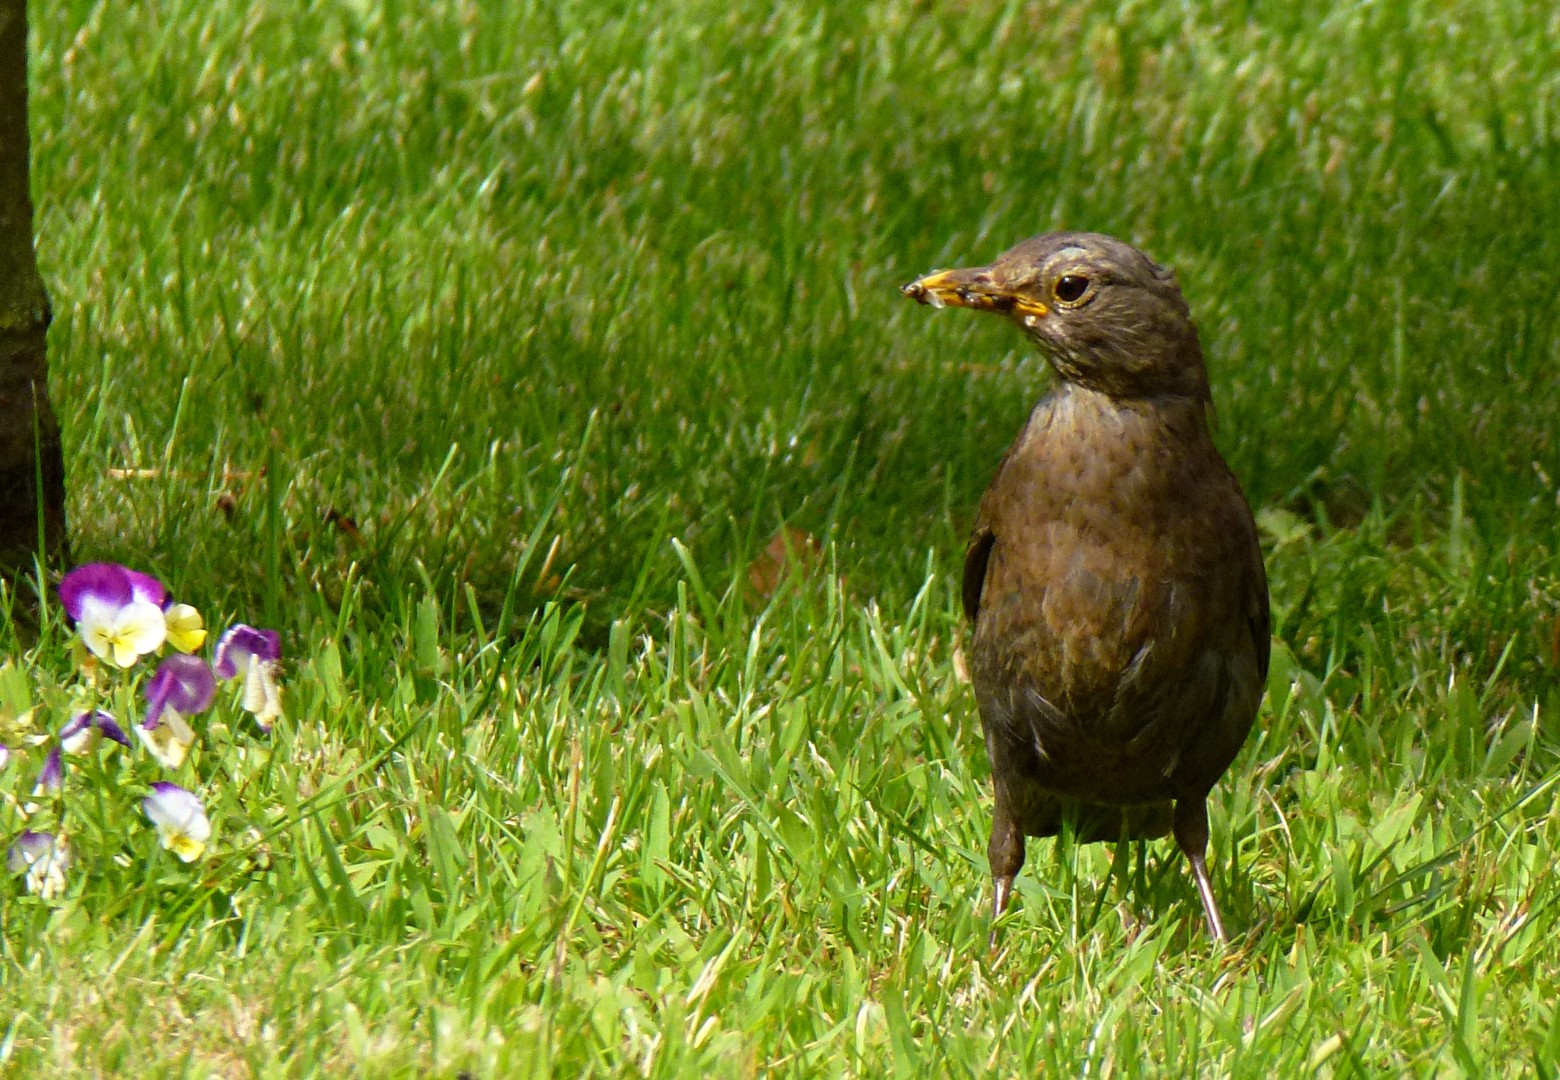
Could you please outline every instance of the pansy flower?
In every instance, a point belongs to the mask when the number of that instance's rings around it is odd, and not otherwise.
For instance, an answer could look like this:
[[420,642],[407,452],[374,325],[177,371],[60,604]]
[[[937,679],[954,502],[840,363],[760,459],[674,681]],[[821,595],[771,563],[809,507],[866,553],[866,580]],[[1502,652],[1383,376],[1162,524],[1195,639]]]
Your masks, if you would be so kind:
[[24,831],[8,849],[7,866],[14,873],[26,873],[26,889],[46,899],[52,899],[62,894],[66,886],[65,873],[72,861],[70,851],[64,840],[46,832]]
[[171,851],[181,860],[187,863],[200,857],[212,835],[212,828],[201,801],[191,792],[177,785],[166,782],[152,784],[152,791],[143,801],[143,808],[149,820],[157,827],[162,846]]
[[154,578],[112,563],[94,563],[77,567],[65,575],[59,587],[60,598],[67,613],[76,623],[83,642],[93,654],[122,668],[130,668],[141,656],[159,649],[166,637],[167,628],[162,606],[166,599],[166,589]]
[[242,707],[253,715],[262,730],[269,732],[275,721],[281,717],[280,696],[276,680],[277,663],[280,657],[280,636],[276,630],[261,630],[238,623],[222,635],[217,645],[213,667],[215,674],[222,679],[243,678]]
[[60,745],[67,754],[77,754],[90,748],[100,735],[129,748],[133,745],[130,739],[111,714],[101,710],[86,710],[75,713],[59,732]]
[[42,807],[38,800],[52,799],[58,796],[63,788],[63,763],[60,748],[56,745],[47,755],[31,793],[30,800],[20,804],[21,813],[24,818],[39,812]]
[[196,735],[184,718],[202,711],[210,705],[215,691],[215,680],[206,662],[198,657],[174,653],[163,660],[145,687],[148,708],[146,719],[134,729],[153,757],[167,768],[175,769],[181,766]]
[[57,795],[63,788],[63,766],[60,748],[56,746],[47,755],[33,791],[33,797],[47,797]]
[[207,637],[207,632],[202,618],[197,609],[188,604],[176,603],[165,605],[163,613],[166,626],[168,643],[181,652],[193,653],[203,645]]

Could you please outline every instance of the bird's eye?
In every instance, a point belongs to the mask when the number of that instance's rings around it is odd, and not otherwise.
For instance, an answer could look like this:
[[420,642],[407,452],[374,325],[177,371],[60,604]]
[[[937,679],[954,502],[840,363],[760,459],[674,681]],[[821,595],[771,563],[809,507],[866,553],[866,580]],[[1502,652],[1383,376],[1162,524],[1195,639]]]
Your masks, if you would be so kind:
[[1054,291],[1056,298],[1062,302],[1069,303],[1079,300],[1085,293],[1089,286],[1089,278],[1080,275],[1068,274],[1059,278],[1055,284]]

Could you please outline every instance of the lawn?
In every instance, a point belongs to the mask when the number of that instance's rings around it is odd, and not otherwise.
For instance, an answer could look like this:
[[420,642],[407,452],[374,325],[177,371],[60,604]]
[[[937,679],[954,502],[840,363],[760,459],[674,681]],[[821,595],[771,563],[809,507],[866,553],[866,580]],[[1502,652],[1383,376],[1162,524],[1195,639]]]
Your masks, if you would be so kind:
[[[62,898],[0,883],[0,1070],[19,1076],[1016,1075],[1543,1075],[1560,1072],[1560,303],[1560,15],[1538,1],[989,3],[985,0],[286,2],[60,0],[31,5],[33,167],[41,265],[54,297],[50,385],[65,434],[74,554],[154,572],[218,630],[237,620],[282,631],[286,718],[267,741],[223,703],[177,778],[205,797],[217,835],[190,866],[161,850],[135,799],[159,772],[145,755],[108,748],[70,762],[60,812],[77,858]],[[1211,800],[1214,881],[1234,940],[1211,947],[1184,863],[1169,840],[1127,849],[1036,841],[996,955],[987,951],[989,772],[959,654],[958,574],[965,532],[995,463],[1049,377],[1009,325],[906,303],[895,286],[932,267],[986,260],[1024,236],[1063,227],[1113,232],[1176,267],[1203,334],[1220,418],[1216,436],[1260,516],[1272,587],[1275,660],[1257,730]],[[0,631],[0,720],[57,729],[78,683],[67,624],[52,600],[41,634],[19,618]],[[0,778],[6,835],[16,832],[46,746],[19,746]],[[134,680],[110,700],[135,720]]]

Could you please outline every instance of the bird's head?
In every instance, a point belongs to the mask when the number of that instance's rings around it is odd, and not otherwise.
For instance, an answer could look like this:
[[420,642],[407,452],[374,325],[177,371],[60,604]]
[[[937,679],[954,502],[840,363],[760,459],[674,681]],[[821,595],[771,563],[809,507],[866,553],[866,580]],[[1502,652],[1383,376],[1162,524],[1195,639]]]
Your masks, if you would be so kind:
[[1037,344],[1061,378],[1120,398],[1175,396],[1208,401],[1209,391],[1198,335],[1173,273],[1124,242],[1102,234],[1065,232],[1037,236],[1013,247],[987,266],[933,272],[902,287],[903,295],[935,307],[956,306],[1004,314]]

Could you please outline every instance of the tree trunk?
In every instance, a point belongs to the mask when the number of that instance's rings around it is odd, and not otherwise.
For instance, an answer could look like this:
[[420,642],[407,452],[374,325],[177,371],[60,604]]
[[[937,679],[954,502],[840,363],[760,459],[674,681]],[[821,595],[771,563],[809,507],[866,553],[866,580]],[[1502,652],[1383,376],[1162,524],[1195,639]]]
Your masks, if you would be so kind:
[[0,0],[0,576],[10,579],[32,567],[36,553],[54,561],[65,555],[64,470],[58,424],[47,395],[46,330],[51,317],[49,297],[38,272],[33,244],[33,213],[29,183],[29,135],[27,115],[27,44],[26,0]]

